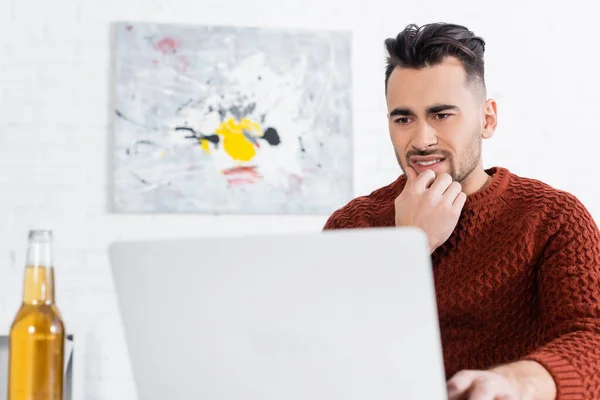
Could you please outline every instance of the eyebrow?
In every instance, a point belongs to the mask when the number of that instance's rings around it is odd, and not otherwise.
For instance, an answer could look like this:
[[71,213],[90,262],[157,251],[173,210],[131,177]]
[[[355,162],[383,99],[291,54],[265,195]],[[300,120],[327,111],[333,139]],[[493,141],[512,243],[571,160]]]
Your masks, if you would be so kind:
[[[438,113],[443,111],[454,110],[458,110],[458,106],[447,104],[438,104],[431,106],[427,109],[427,113],[430,114]],[[397,107],[390,112],[390,118],[396,116],[412,116],[416,115],[414,111],[408,108]]]

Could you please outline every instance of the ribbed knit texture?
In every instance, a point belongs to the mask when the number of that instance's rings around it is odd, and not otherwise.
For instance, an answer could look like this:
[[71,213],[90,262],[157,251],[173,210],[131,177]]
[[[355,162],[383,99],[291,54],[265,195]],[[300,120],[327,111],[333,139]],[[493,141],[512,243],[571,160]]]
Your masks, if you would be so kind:
[[[461,369],[487,369],[497,365],[520,360],[534,360],[546,367],[556,382],[559,400],[584,399],[600,399],[600,233],[592,217],[576,197],[536,180],[520,177],[503,168],[497,167],[486,170],[494,178],[488,186],[468,197],[457,226],[448,240],[432,254],[432,259],[446,375],[448,379]],[[331,215],[323,229],[341,229],[394,226],[394,200],[404,188],[405,177],[401,176],[393,183],[366,196],[358,197]]]

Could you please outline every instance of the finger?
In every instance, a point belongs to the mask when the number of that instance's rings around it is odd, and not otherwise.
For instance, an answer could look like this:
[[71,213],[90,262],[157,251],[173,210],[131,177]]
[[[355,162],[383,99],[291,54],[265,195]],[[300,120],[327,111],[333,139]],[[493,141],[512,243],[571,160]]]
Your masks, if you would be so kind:
[[460,192],[457,196],[455,200],[454,199],[453,207],[458,210],[462,210],[465,204],[467,199],[467,195],[463,192]]
[[462,398],[468,391],[476,378],[478,376],[477,372],[473,371],[463,370],[454,375],[447,383],[447,388],[449,400],[458,400]]
[[468,400],[494,400],[498,398],[503,394],[494,389],[493,385],[486,383],[486,381],[475,381],[470,393],[469,392]]
[[428,169],[424,171],[420,174],[418,176],[414,182],[414,186],[424,191],[426,189],[433,183],[436,177],[436,175],[434,171]]
[[417,177],[418,176],[416,172],[412,167],[408,166],[406,169],[407,184],[408,183],[415,181]]
[[452,183],[452,178],[449,174],[445,173],[440,175],[439,175],[432,184],[430,188],[433,191],[437,191],[441,196]]
[[451,182],[451,183],[443,194],[444,198],[449,202],[449,204],[453,205],[457,197],[462,191],[462,185],[459,183],[455,181]]

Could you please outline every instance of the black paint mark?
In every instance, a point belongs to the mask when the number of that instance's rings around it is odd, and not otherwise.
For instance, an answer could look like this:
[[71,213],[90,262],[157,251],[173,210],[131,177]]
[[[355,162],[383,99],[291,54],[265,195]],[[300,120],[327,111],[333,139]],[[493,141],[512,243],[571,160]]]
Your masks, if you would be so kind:
[[198,141],[202,140],[206,140],[212,143],[216,146],[219,144],[220,140],[219,136],[215,134],[207,135],[205,135],[201,133],[197,133],[193,128],[187,127],[176,127],[175,130],[178,131],[188,131],[192,133],[191,135],[186,135],[185,138],[192,139],[197,139]]
[[320,163],[318,163],[317,166],[318,168],[322,168],[322,164]]
[[193,99],[191,98],[177,108],[176,113],[180,112],[183,108],[189,106],[193,101]]
[[262,114],[260,118],[260,123],[262,124],[264,123],[266,118],[266,114]]
[[250,132],[246,130],[242,130],[244,137],[250,142],[257,146],[258,146],[258,142],[255,136]]
[[241,120],[242,116],[242,111],[239,107],[235,106],[231,106],[229,109],[229,111],[238,121]]
[[266,140],[270,145],[274,146],[280,144],[281,141],[277,131],[275,128],[270,127],[266,129],[262,138]]
[[149,140],[137,140],[131,147],[126,149],[126,154],[129,155],[133,154],[137,154],[140,152],[138,148],[140,145],[144,145],[157,147],[159,146],[155,143]]
[[258,80],[261,81],[262,80],[262,76],[258,76]]
[[220,141],[220,140],[219,136],[215,134],[210,134],[212,135],[204,135],[202,138],[216,145],[218,145]]
[[189,127],[176,127],[175,130],[177,131],[181,130],[188,131],[192,132],[193,136],[191,137],[196,137],[197,135],[194,129]]
[[158,130],[156,127],[148,126],[135,121],[127,117],[121,112],[119,110],[115,110],[115,114],[120,118],[131,123],[135,125],[146,129],[155,131]]
[[303,154],[304,153],[306,152],[305,146],[304,148],[303,142],[301,137],[298,138],[299,142],[300,150]]
[[131,175],[142,183],[146,185],[150,185],[152,183],[134,173],[130,172]]
[[256,103],[252,103],[247,106],[246,107],[243,111],[243,116],[246,116],[252,114],[256,107]]
[[225,119],[226,115],[226,110],[223,108],[221,107],[220,106],[218,111],[220,116],[220,120],[222,123]]

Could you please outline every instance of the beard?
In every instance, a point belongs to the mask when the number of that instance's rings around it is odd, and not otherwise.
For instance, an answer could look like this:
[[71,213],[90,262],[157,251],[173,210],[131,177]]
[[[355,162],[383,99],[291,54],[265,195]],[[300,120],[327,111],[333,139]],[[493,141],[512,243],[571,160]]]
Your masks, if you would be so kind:
[[[460,161],[459,165],[456,165],[456,161],[452,153],[446,150],[438,149],[426,150],[422,151],[415,149],[411,149],[406,153],[405,160],[409,159],[413,156],[420,156],[441,155],[448,163],[450,169],[446,172],[452,177],[452,180],[461,183],[477,168],[481,158],[481,142],[479,132],[465,147],[460,156]],[[395,151],[396,158],[403,173],[406,175],[406,166],[403,162],[397,151]]]

